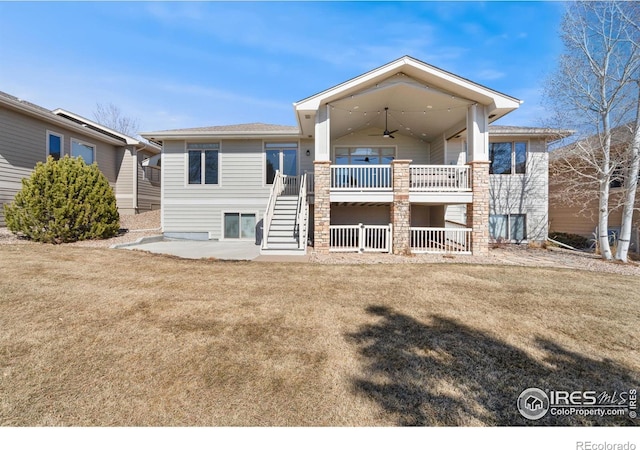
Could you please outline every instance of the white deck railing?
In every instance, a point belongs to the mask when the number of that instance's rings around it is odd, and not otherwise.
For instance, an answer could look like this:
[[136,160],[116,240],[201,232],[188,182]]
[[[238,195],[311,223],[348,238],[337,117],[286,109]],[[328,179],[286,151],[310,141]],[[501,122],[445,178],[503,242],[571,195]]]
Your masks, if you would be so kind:
[[298,248],[306,251],[307,241],[308,212],[307,195],[306,186],[307,180],[307,176],[305,173],[301,178],[298,195],[298,200],[296,220],[296,228],[295,233],[297,234],[298,242]]
[[284,188],[282,175],[281,175],[280,171],[276,171],[272,185],[269,198],[267,207],[263,216],[263,231],[262,248],[265,249],[267,248],[267,237],[269,234],[269,230],[275,207],[277,196],[281,194]]
[[434,192],[451,191],[459,192],[462,191],[471,191],[470,174],[470,166],[464,165],[453,166],[449,165],[410,165],[410,191]]
[[[410,165],[410,191],[419,192],[466,192],[471,191],[470,166],[466,165]],[[333,165],[330,167],[331,173],[331,190],[381,191],[389,191],[393,189],[393,175],[390,165]]]
[[454,253],[471,254],[471,228],[442,228],[420,227],[410,227],[410,235],[411,252],[416,253]]
[[299,192],[300,177],[298,176],[282,175],[282,190],[280,193],[281,195],[290,196],[298,196]]
[[383,252],[390,253],[392,250],[392,225],[369,225],[359,224],[357,225],[330,225],[330,252],[356,252],[360,253],[367,252]]
[[357,165],[331,165],[331,189],[336,190],[393,190],[391,165],[369,165],[365,166]]

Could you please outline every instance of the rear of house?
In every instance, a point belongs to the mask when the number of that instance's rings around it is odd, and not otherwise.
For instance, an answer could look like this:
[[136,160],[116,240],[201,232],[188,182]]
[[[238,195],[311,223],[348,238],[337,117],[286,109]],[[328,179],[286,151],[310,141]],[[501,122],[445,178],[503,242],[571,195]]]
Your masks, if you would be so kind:
[[255,239],[265,252],[306,251],[307,242],[312,242],[317,253],[341,251],[411,253],[486,253],[490,241],[521,242],[546,239],[548,216],[548,176],[547,143],[556,133],[552,130],[516,127],[489,127],[489,123],[518,108],[520,101],[407,56],[294,104],[298,127],[252,124],[171,130],[143,133],[144,137],[162,145],[162,223],[165,236],[200,239]]
[[81,157],[88,163],[96,163],[108,180],[115,192],[120,214],[133,214],[160,208],[160,187],[159,168],[147,168],[144,163],[160,153],[160,147],[151,143],[145,143],[107,128],[73,113],[60,109],[51,111],[4,93],[0,93],[0,226],[4,225],[3,204],[10,203],[20,188],[22,179],[29,177],[37,162],[43,162],[50,156],[56,159],[66,156]]

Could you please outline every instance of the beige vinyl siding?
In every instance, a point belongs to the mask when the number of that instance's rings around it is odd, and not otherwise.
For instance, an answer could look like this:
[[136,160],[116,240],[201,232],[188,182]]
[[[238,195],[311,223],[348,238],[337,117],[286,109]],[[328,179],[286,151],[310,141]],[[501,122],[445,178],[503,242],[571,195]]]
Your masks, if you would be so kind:
[[445,210],[445,221],[452,222],[463,225],[467,225],[467,204],[455,204],[453,205],[446,205]]
[[[29,176],[37,163],[46,159],[46,131],[49,129],[63,135],[63,130],[48,127],[34,119],[20,115],[10,110],[0,107],[0,184],[0,188],[11,190],[17,191],[21,185],[21,179]],[[69,136],[65,135],[66,142]]]
[[137,171],[138,193],[138,212],[150,211],[160,209],[161,181],[151,181],[145,178],[142,163],[144,160],[154,155],[153,154],[145,151],[137,151]]
[[466,164],[466,160],[465,141],[462,139],[451,139],[447,141],[445,163],[448,165],[461,165]]
[[545,140],[535,139],[528,140],[520,138],[508,138],[491,140],[490,142],[518,142],[527,141],[528,145],[526,169],[526,174],[490,175],[490,214],[526,214],[526,231],[528,240],[545,240],[548,229],[548,158]]
[[[299,166],[300,174],[304,174],[305,172],[312,173],[314,172],[314,167],[313,162],[315,158],[315,141],[312,139],[303,139],[300,141],[299,156]],[[308,149],[310,152],[310,156],[306,156],[306,152]]]
[[116,163],[116,154],[119,147],[114,146],[86,138],[78,138],[85,142],[92,144],[96,146],[96,161],[100,170],[106,177],[113,188],[115,189],[116,182],[118,177],[118,171]]
[[376,129],[368,129],[341,137],[332,141],[332,148],[331,157],[334,158],[334,151],[335,147],[344,146],[361,146],[384,147],[392,146],[396,147],[396,159],[411,160],[413,164],[429,164],[430,157],[429,152],[429,144],[420,140],[412,137],[399,134],[395,134],[395,139],[384,138],[381,136],[370,136],[370,134],[382,134],[382,130]]
[[162,156],[164,192],[163,205],[163,232],[168,233],[211,233],[212,238],[217,239],[222,238],[222,216],[224,212],[242,212],[257,213],[257,222],[262,218],[269,196],[271,186],[264,183],[264,163],[263,140],[233,140],[219,141],[213,140],[209,142],[220,142],[219,165],[219,185],[189,185],[187,181],[187,157],[185,141],[165,141]]
[[119,212],[122,214],[135,214],[134,203],[134,184],[133,180],[134,158],[131,148],[120,147],[115,153],[116,157],[116,165],[118,168],[118,175],[115,187],[115,191]]
[[445,141],[443,136],[431,142],[431,149],[430,156],[431,154],[430,164],[436,165],[440,165],[445,164]]
[[[598,221],[598,202],[596,198],[585,206],[570,205],[557,199],[556,196],[551,196],[549,207],[549,231],[562,232],[580,235],[591,238],[596,229]],[[621,227],[622,207],[618,209],[609,212],[609,228],[617,228]],[[617,204],[620,200],[620,194],[621,190],[612,189],[610,200],[610,204]],[[633,220],[635,226],[640,226],[640,212],[635,210]],[[636,194],[636,208],[640,209],[640,188]]]

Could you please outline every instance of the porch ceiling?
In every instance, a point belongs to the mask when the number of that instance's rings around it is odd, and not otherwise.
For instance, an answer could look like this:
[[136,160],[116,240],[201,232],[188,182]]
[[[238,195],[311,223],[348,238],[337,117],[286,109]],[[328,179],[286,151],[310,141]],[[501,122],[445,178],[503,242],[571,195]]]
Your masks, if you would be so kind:
[[398,130],[397,134],[402,134],[425,140],[430,141],[456,125],[465,121],[468,107],[473,101],[428,86],[400,73],[370,87],[329,103],[331,110],[331,138],[335,139],[346,135],[373,128],[379,129],[381,134],[385,126],[385,107],[388,107],[388,127],[389,131]]

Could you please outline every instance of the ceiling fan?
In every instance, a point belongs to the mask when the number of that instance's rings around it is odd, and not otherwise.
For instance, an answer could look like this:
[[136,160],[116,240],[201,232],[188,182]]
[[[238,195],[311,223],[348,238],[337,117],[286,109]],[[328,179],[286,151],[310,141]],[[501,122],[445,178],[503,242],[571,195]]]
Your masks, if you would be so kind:
[[[389,131],[388,128],[388,107],[385,107],[385,129],[382,135],[383,138],[390,138],[394,139],[396,138],[392,135],[398,131],[398,130]],[[373,136],[381,136],[376,134],[374,135],[370,135]]]

